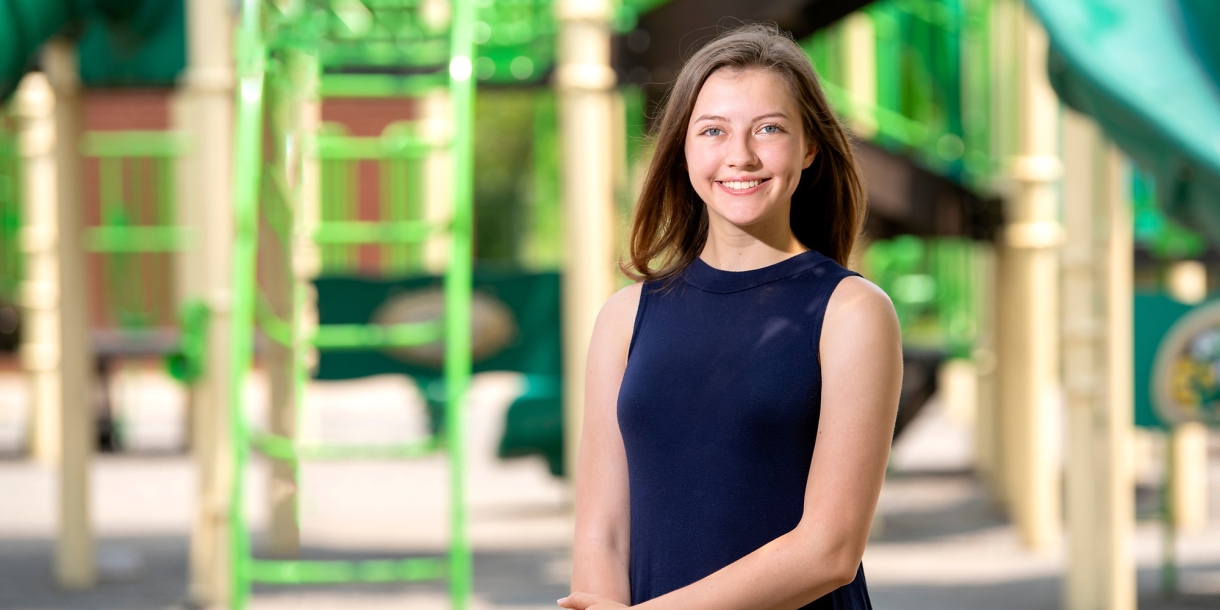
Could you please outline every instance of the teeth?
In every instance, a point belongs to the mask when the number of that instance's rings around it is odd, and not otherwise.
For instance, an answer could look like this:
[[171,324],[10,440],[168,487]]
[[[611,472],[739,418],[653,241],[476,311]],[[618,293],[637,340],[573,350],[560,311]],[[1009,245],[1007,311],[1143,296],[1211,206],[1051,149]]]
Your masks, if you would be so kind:
[[727,187],[734,190],[743,190],[755,187],[762,183],[762,180],[754,180],[752,181],[725,181],[721,183]]

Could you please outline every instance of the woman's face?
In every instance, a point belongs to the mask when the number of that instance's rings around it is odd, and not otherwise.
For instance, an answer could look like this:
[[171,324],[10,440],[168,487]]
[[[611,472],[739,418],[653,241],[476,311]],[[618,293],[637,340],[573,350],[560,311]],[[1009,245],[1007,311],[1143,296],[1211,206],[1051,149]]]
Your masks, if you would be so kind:
[[781,78],[767,69],[720,69],[709,77],[698,94],[685,140],[685,152],[690,180],[696,192],[705,203],[714,222],[717,217],[738,227],[745,228],[781,220],[787,226],[791,200],[802,170],[811,164],[815,153],[814,145],[805,137],[798,106]]

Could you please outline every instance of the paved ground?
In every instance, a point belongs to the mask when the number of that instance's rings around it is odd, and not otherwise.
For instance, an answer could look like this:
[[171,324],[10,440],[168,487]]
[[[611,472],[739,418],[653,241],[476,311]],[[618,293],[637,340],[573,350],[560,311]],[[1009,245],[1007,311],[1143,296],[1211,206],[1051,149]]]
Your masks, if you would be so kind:
[[[982,487],[963,467],[969,460],[969,445],[960,427],[935,410],[916,423],[895,449],[894,474],[887,480],[880,507],[881,520],[864,560],[876,609],[925,610],[1053,610],[1059,608],[1062,548],[1039,555],[1022,550],[1011,527],[990,504]],[[24,460],[0,461],[0,609],[156,610],[185,607],[188,533],[195,481],[189,461],[180,455],[100,456],[94,464],[92,498],[104,582],[86,593],[64,593],[55,587],[49,574],[53,549],[54,479],[49,469]],[[474,400],[471,467],[471,536],[476,548],[476,608],[522,610],[553,608],[553,600],[568,591],[570,504],[564,487],[548,475],[540,460],[500,462],[491,458],[503,409],[515,386],[511,377],[482,379]],[[444,464],[440,459],[409,462],[310,463],[304,466],[301,511],[305,553],[312,556],[371,557],[435,554],[445,543]],[[1142,609],[1220,608],[1220,453],[1212,462],[1212,522],[1205,531],[1180,538],[1182,594],[1168,601],[1158,593],[1159,528],[1153,523],[1142,523],[1137,534]],[[382,585],[338,587],[256,588],[252,607],[258,610],[344,608],[409,608],[423,610],[448,608],[443,589],[436,585]],[[334,398],[344,394],[333,387],[324,392],[321,418],[333,423],[342,409],[349,427],[337,433],[332,423],[321,427],[329,434],[411,434],[418,428],[416,420],[391,407],[393,386],[363,387],[361,400]],[[252,498],[247,511],[256,530],[262,524],[263,467],[257,464],[250,471]],[[352,420],[364,418],[365,431]]]

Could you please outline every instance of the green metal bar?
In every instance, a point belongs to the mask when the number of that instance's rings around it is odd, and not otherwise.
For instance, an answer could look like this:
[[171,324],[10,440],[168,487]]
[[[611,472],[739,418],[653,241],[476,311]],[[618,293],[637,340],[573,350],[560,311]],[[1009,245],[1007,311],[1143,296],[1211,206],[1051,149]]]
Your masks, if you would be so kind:
[[82,234],[83,247],[87,252],[106,253],[179,252],[189,251],[195,248],[194,236],[189,227],[179,226],[98,226],[85,228]]
[[86,157],[111,158],[144,157],[175,157],[183,155],[189,150],[189,143],[184,134],[171,131],[90,131],[83,134],[80,146],[82,155]]
[[[357,161],[347,161],[344,168],[345,172],[343,184],[346,188],[338,202],[340,213],[339,217],[344,221],[360,218],[361,184],[361,164]],[[341,270],[348,274],[357,274],[360,270],[360,247],[355,244],[347,244],[343,251],[344,266]]]
[[[407,213],[406,220],[420,220],[425,218],[424,202],[425,198],[424,188],[426,171],[425,164],[422,160],[404,162],[404,170],[405,192]],[[423,243],[405,244],[407,264],[403,272],[412,273],[421,273],[425,266],[425,247]]]
[[436,143],[408,135],[396,134],[390,137],[382,136],[317,136],[317,155],[323,159],[372,160],[395,159],[403,158],[410,159],[422,158],[435,149],[446,147],[445,143]]
[[441,324],[436,322],[388,325],[352,324],[319,326],[310,341],[316,348],[334,350],[368,350],[415,346],[434,342],[442,338],[446,328]]
[[24,276],[24,257],[20,247],[18,236],[21,229],[21,182],[22,164],[16,144],[17,136],[15,121],[6,109],[0,107],[0,298],[14,299]]
[[447,73],[443,71],[434,73],[400,76],[372,74],[332,74],[324,75],[321,80],[321,96],[326,97],[348,97],[371,98],[400,97],[417,97],[447,84]]
[[372,446],[332,444],[297,446],[297,454],[301,460],[312,460],[325,461],[367,459],[413,459],[434,454],[441,446],[439,440],[431,437],[415,442]]
[[250,442],[254,449],[266,456],[278,460],[288,462],[294,462],[298,460],[298,449],[292,440],[281,436],[269,433],[255,433],[250,435]]
[[285,347],[291,347],[295,345],[295,332],[292,324],[278,316],[264,294],[260,291],[256,296],[256,325],[268,338]]
[[312,444],[302,445],[282,436],[269,433],[256,433],[251,435],[250,442],[255,449],[267,457],[286,462],[295,462],[301,460],[330,461],[364,459],[411,459],[428,456],[436,452],[442,445],[437,437],[430,437],[411,442],[376,445],[332,444]]
[[360,582],[369,583],[437,580],[444,577],[446,572],[445,560],[434,558],[351,561],[263,560],[250,560],[249,567],[251,580],[256,582],[285,585],[292,584],[344,583]]
[[232,266],[232,318],[230,326],[229,421],[234,457],[229,512],[229,543],[231,579],[230,604],[234,610],[243,610],[247,605],[253,568],[250,556],[250,542],[242,511],[244,503],[244,474],[249,452],[249,432],[244,413],[244,386],[247,373],[252,364],[252,337],[254,330],[257,237],[258,233],[258,201],[262,168],[263,102],[267,50],[261,35],[261,0],[242,0],[240,25],[235,34],[235,53],[239,79],[237,87],[233,185],[235,230]]
[[465,409],[472,364],[471,344],[472,250],[473,219],[474,147],[473,136],[475,80],[473,76],[475,53],[472,37],[475,15],[474,0],[454,0],[454,20],[451,33],[450,72],[450,99],[454,123],[453,140],[454,178],[451,250],[444,282],[445,304],[445,331],[444,375],[447,392],[444,429],[449,457],[451,521],[449,560],[451,605],[454,610],[466,610],[472,590],[473,564],[467,529],[465,486]]
[[[424,322],[392,325],[361,324],[323,325],[316,328],[313,336],[305,339],[319,349],[338,350],[372,350],[421,345],[438,341],[443,337],[444,325],[437,322]],[[256,306],[257,325],[267,337],[284,346],[295,345],[293,325],[276,315],[264,296],[259,293]]]
[[317,244],[361,244],[368,243],[401,244],[414,243],[426,240],[436,227],[433,223],[420,221],[378,222],[370,221],[331,221],[320,224],[313,236]]

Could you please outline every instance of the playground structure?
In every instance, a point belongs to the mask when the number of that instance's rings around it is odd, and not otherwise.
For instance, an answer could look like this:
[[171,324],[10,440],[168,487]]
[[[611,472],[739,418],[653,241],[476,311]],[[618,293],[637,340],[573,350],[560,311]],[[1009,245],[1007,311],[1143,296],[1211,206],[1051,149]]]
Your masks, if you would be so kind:
[[[568,456],[576,446],[585,344],[597,309],[617,284],[613,268],[631,167],[638,167],[653,68],[642,84],[616,74],[614,48],[648,47],[650,20],[685,3],[627,2],[264,2],[245,0],[237,20],[221,3],[144,1],[111,20],[180,16],[187,48],[170,127],[133,133],[82,132],[80,80],[94,73],[81,58],[98,37],[47,42],[41,50],[41,72],[25,76],[6,122],[22,135],[0,141],[0,297],[21,300],[23,359],[37,392],[34,452],[61,465],[63,516],[56,572],[64,586],[85,587],[93,580],[86,494],[92,420],[86,398],[92,349],[123,355],[172,352],[172,371],[192,386],[192,448],[199,459],[203,495],[192,545],[192,597],[204,603],[244,604],[251,582],[298,583],[449,578],[455,608],[469,595],[470,562],[462,518],[462,399],[470,374],[473,218],[474,82],[555,86],[554,100],[537,103],[534,134],[563,152],[534,152],[535,183],[551,185],[553,197],[538,196],[534,213],[562,217],[564,229],[535,238],[534,250],[562,251],[563,365],[537,384],[562,388]],[[1113,3],[1148,27],[1096,33],[1120,49],[1149,28],[1152,47],[1178,53],[1155,65],[1179,65],[1184,57],[1213,57],[1166,86],[1191,92],[1192,112],[1158,112],[1165,99],[1107,81],[1103,51],[1080,45],[1073,28],[1104,22],[1094,2],[1031,3],[1050,35],[1049,46],[1037,19],[1017,0],[884,0],[801,38],[840,113],[863,142],[875,222],[860,266],[893,296],[910,350],[954,361],[978,381],[978,466],[1032,548],[1052,545],[1059,529],[1058,470],[1048,432],[1062,371],[1068,410],[1067,528],[1071,551],[1067,608],[1134,608],[1131,478],[1123,457],[1131,452],[1131,248],[1135,237],[1167,256],[1200,256],[1202,238],[1165,220],[1165,213],[1216,238],[1217,160],[1200,142],[1218,131],[1214,50],[1198,34],[1183,35],[1160,11],[1134,1]],[[312,564],[294,559],[297,541],[293,490],[298,460],[376,455],[408,458],[435,450],[450,455],[453,529],[447,563],[416,559]],[[444,413],[429,440],[408,447],[322,447],[297,444],[295,419],[311,369],[335,350],[383,350],[444,341],[444,379],[431,394]],[[387,326],[317,323],[318,276],[444,277],[444,316]],[[108,298],[125,332],[88,346],[85,251],[104,257],[108,278],[157,258],[176,289],[140,295],[156,283],[115,284]],[[241,472],[250,447],[273,459],[273,502],[265,552],[252,556],[241,510]],[[323,103],[338,99],[388,100],[410,110],[378,133],[350,133],[324,120]],[[239,393],[256,345],[272,384],[270,428],[250,430]],[[1160,219],[1156,229],[1132,234],[1130,171],[1107,137],[1142,164],[1160,202],[1134,211]],[[1174,431],[1175,491],[1196,488],[1200,424],[1182,424]],[[26,56],[86,4],[66,4],[40,16],[5,65],[19,76]],[[96,170],[99,218],[81,218],[82,176]],[[377,213],[363,214],[364,166],[377,165]],[[897,187],[869,168],[897,158],[911,175]],[[1216,23],[1205,3],[1182,2],[1197,23]],[[174,78],[141,73],[135,64],[112,71],[129,80]],[[1197,514],[1198,498],[1176,497],[1166,505]],[[1075,110],[1060,118],[1055,91]],[[952,194],[928,203],[920,191]],[[145,46],[167,30],[149,28]]]

